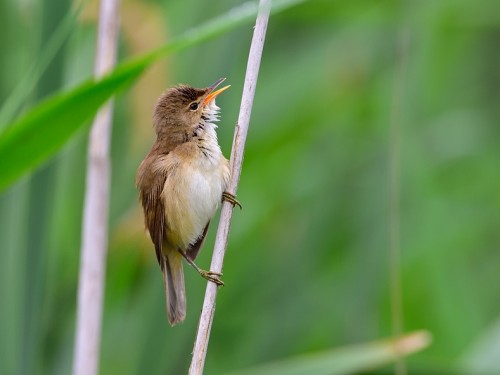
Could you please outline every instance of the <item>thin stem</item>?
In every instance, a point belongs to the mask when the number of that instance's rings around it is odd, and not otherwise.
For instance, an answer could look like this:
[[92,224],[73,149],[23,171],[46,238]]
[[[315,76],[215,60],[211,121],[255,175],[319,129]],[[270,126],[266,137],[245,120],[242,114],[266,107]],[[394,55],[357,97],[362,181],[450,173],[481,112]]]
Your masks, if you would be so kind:
[[[394,337],[400,336],[404,331],[403,292],[401,270],[400,219],[400,161],[402,110],[401,111],[404,88],[404,79],[407,62],[408,34],[405,30],[402,30],[398,39],[394,78],[393,85],[393,95],[391,107],[390,139],[389,148],[389,227],[390,249],[390,284],[391,306],[392,333]],[[407,372],[406,365],[403,357],[400,357],[395,364],[395,373],[398,375],[405,375]]]
[[[93,123],[89,142],[86,191],[82,235],[82,244],[79,279],[76,335],[75,342],[75,354],[73,368],[73,375],[94,375],[98,373],[101,329],[105,275],[105,269],[108,240],[108,219],[110,170],[109,151],[113,104],[110,100],[98,113]],[[95,71],[95,76],[99,78],[114,67],[116,60],[119,14],[119,0],[101,0]]]
[[[260,64],[267,27],[271,5],[269,0],[260,0],[258,13],[250,50],[239,116],[235,131],[230,162],[231,177],[227,191],[235,196],[240,177],[245,144],[251,113]],[[189,375],[201,375],[203,371],[208,345],[211,328],[215,311],[215,303],[217,292],[217,287],[214,283],[208,282],[203,306],[198,327],[197,335],[194,346],[192,361],[189,371]],[[233,206],[228,202],[223,202],[219,224],[214,247],[214,251],[210,270],[221,273],[226,249],[231,222]]]

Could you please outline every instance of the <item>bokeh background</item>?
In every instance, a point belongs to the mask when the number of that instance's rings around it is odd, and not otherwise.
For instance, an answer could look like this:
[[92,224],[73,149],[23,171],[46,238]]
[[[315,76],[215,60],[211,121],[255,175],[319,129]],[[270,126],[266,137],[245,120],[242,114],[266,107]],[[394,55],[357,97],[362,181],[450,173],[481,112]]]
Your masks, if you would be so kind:
[[[235,211],[224,269],[225,287],[219,293],[205,373],[218,374],[268,361],[391,336],[391,267],[390,226],[400,227],[400,240],[404,330],[428,329],[435,339],[430,348],[408,359],[410,374],[500,374],[500,101],[500,4],[493,0],[394,1],[354,1],[312,0],[271,17],[256,96],[238,196],[245,209]],[[153,141],[151,114],[156,99],[165,88],[181,82],[203,87],[224,76],[233,87],[217,100],[223,112],[218,135],[225,155],[229,155],[238,110],[252,30],[252,22],[158,62],[133,88],[117,96],[113,132],[110,231],[101,362],[102,374],[182,374],[187,370],[206,284],[191,268],[185,267],[189,311],[185,324],[171,329],[166,322],[161,274],[143,225],[134,183],[136,169]],[[56,157],[0,194],[0,374],[67,374],[71,372],[86,158],[87,132],[80,132]],[[71,35],[47,67],[25,105],[25,109],[52,93],[71,87],[91,75],[95,51],[97,2],[89,2],[78,17],[71,21],[72,2],[65,0],[0,1],[0,102],[4,102],[28,69],[46,54],[50,39],[60,23],[69,22],[63,32]],[[123,0],[121,16],[120,59],[146,51],[242,2],[238,1]],[[213,225],[198,264],[208,268],[216,225]],[[391,216],[390,203],[399,200],[400,216]],[[391,165],[396,166],[395,180],[391,180]],[[391,373],[390,367],[372,373]]]

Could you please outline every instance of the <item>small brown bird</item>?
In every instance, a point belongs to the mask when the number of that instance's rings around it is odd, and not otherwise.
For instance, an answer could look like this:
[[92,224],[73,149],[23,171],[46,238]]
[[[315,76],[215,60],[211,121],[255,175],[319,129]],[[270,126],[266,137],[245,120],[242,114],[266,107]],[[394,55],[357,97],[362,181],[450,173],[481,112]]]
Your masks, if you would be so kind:
[[230,86],[214,91],[225,79],[223,78],[206,88],[195,88],[185,85],[180,85],[169,89],[160,96],[155,107],[153,120],[157,138],[150,151],[139,167],[136,180],[145,217],[145,225],[155,246],[156,256],[162,270],[166,295],[166,304],[168,319],[172,326],[185,320],[186,302],[182,258],[186,259],[204,278],[219,285],[223,285],[220,274],[200,269],[194,261],[202,246],[211,220],[222,198],[234,204],[240,205],[232,194],[225,192],[230,174],[228,161],[223,155],[218,143],[215,124],[218,120],[219,107],[215,105],[215,98]]

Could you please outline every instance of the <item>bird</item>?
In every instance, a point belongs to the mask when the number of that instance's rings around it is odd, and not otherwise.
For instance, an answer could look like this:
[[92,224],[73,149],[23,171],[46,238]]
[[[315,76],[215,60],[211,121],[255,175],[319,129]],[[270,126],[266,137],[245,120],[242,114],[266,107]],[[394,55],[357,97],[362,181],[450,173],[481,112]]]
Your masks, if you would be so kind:
[[143,209],[145,226],[154,245],[156,256],[162,272],[166,296],[166,307],[168,322],[173,326],[184,321],[186,316],[186,299],[183,268],[183,258],[196,269],[202,277],[220,286],[224,285],[219,273],[203,270],[194,262],[204,242],[212,218],[221,202],[225,200],[242,208],[235,196],[227,191],[230,175],[229,162],[224,156],[219,145],[216,131],[220,108],[215,103],[215,98],[230,87],[230,85],[215,90],[226,78],[222,78],[206,88],[195,88],[189,85],[181,84],[168,89],[159,97],[154,108],[153,123],[156,139],[149,152],[139,166],[136,178],[136,186],[139,192],[139,200]]

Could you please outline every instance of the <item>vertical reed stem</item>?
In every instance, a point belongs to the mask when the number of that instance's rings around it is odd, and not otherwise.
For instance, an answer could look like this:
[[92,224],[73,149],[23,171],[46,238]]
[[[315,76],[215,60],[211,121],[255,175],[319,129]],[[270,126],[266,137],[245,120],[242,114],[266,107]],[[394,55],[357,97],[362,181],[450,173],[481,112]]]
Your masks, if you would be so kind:
[[[260,0],[258,13],[250,50],[239,116],[235,131],[230,162],[231,177],[227,191],[235,195],[241,173],[245,143],[249,125],[255,91],[271,5],[269,0]],[[215,303],[217,292],[217,287],[214,283],[208,282],[202,311],[198,327],[197,335],[194,346],[192,361],[189,371],[189,375],[202,375],[208,346],[210,333],[215,311]],[[222,207],[221,214],[214,247],[214,251],[210,270],[221,273],[228,239],[232,215],[232,205],[224,201]]]
[[[88,154],[87,177],[82,235],[82,244],[80,265],[75,348],[73,371],[73,375],[94,375],[98,373],[103,302],[106,258],[108,242],[108,220],[110,169],[109,150],[113,105],[111,99],[98,113],[94,121],[90,135]],[[95,76],[100,77],[115,66],[117,46],[119,14],[119,0],[101,0],[100,7],[99,24],[95,70]]]

